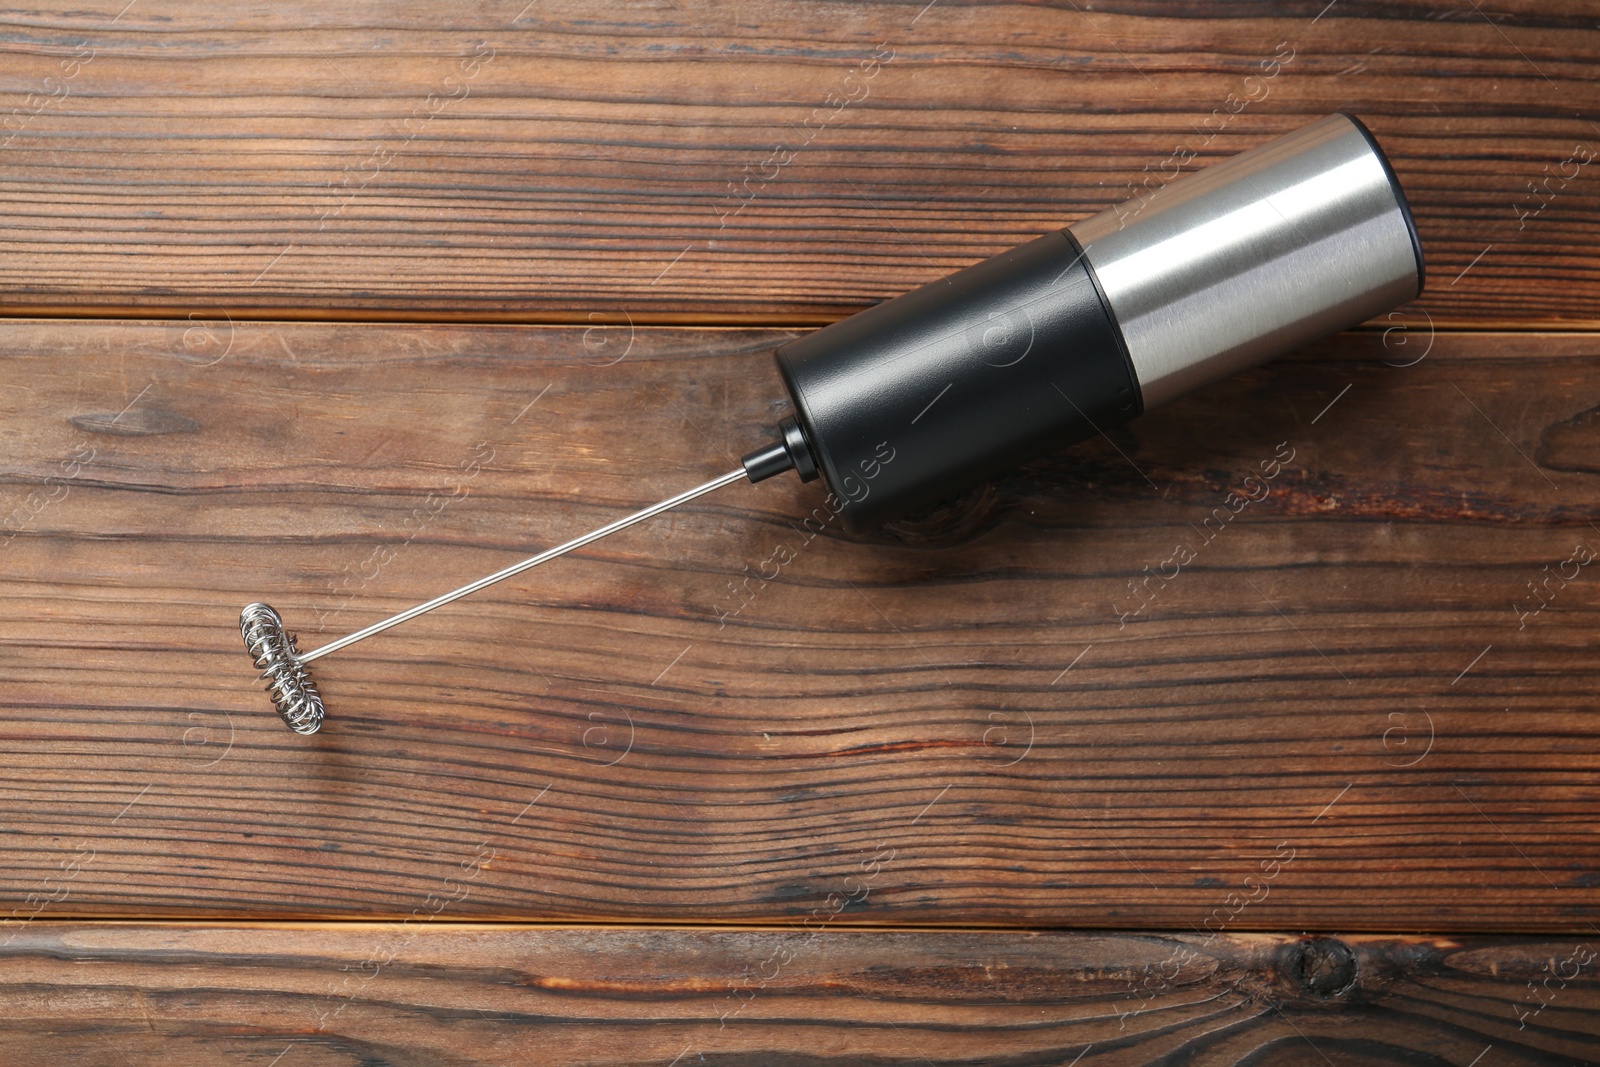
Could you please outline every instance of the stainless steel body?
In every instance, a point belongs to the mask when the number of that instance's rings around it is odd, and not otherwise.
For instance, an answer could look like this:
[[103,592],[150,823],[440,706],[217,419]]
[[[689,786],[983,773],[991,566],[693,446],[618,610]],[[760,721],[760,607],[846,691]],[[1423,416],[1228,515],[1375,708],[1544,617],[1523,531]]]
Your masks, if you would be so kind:
[[1422,255],[1397,182],[1365,129],[1351,117],[1336,114],[1071,226],[1121,330],[1147,409],[1415,299],[1422,288]]

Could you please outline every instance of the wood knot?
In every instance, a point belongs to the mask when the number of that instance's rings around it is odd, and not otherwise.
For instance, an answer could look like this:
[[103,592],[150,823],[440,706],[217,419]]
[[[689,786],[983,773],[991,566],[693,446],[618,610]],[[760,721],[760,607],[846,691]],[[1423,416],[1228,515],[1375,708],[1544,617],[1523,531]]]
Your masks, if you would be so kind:
[[992,484],[983,484],[954,497],[884,524],[870,535],[874,540],[920,547],[944,546],[968,541],[990,529],[999,518],[1001,499]]
[[143,436],[197,432],[200,428],[199,422],[185,415],[156,408],[147,408],[139,410],[126,410],[120,413],[92,413],[71,416],[68,421],[82,432],[120,436]]
[[1600,454],[1596,449],[1600,444],[1600,406],[1586,409],[1559,423],[1546,427],[1542,433],[1536,456],[1537,464],[1557,470],[1588,473],[1600,473],[1600,464],[1595,457]]
[[1351,992],[1356,984],[1358,969],[1355,953],[1349,945],[1334,938],[1316,937],[1303,939],[1290,946],[1284,964],[1285,977],[1303,994],[1319,1000],[1341,999]]

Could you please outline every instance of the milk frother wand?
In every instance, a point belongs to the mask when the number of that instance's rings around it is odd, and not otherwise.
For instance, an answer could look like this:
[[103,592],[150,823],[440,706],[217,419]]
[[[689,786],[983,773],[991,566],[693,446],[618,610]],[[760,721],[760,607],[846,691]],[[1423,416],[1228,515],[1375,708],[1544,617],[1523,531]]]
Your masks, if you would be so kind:
[[1413,300],[1425,278],[1421,247],[1402,189],[1370,132],[1353,116],[1335,115],[781,346],[774,355],[795,414],[779,422],[777,440],[744,456],[740,468],[307,653],[300,653],[277,611],[259,602],[241,611],[242,637],[280,716],[297,733],[315,733],[326,710],[307,663],[739,480],[758,482],[793,469],[802,481],[824,480],[847,531],[859,531],[967,489],[1009,469],[1140,415],[1143,411]]

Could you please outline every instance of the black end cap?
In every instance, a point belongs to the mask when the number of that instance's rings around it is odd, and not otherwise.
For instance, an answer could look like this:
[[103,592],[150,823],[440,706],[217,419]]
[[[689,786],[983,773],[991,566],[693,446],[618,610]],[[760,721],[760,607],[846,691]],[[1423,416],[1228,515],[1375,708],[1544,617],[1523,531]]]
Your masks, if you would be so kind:
[[741,461],[750,482],[759,482],[792,469],[796,471],[802,483],[818,478],[818,468],[796,419],[789,417],[779,423],[780,439],[748,454]]

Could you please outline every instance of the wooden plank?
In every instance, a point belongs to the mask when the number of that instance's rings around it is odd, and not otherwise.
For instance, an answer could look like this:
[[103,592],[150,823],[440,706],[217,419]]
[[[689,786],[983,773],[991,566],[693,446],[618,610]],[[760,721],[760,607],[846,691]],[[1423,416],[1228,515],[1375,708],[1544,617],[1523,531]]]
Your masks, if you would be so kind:
[[584,0],[456,6],[368,1],[332,6],[293,0],[225,11],[167,0],[92,0],[7,14],[0,33],[0,310],[77,314],[227,311],[232,314],[583,321],[596,312],[645,320],[821,321],[886,298],[1343,108],[1364,116],[1384,143],[1416,208],[1434,279],[1425,304],[1441,325],[1594,325],[1600,278],[1592,251],[1600,237],[1598,26],[1580,0],[1460,8],[1371,4],[1139,2],[1052,5],[654,1],[607,9]]
[[315,1067],[430,1064],[845,1064],[1308,1064],[1574,1064],[1600,1061],[1600,985],[1594,977],[1595,940],[1352,936],[1341,939],[1269,934],[1199,937],[1162,934],[654,929],[550,929],[412,924],[250,926],[38,923],[24,925],[0,949],[0,988],[9,1009],[0,1020],[0,1053],[11,1066],[238,1063]]
[[1580,546],[1598,547],[1594,398],[1600,393],[1600,340],[1593,335],[1351,334],[1219,385],[897,528],[853,539],[841,533],[813,484],[739,485],[316,663],[331,722],[309,740],[284,731],[252,677],[235,626],[245,601],[274,602],[308,648],[715,475],[764,440],[784,407],[767,351],[784,331],[36,321],[12,323],[1,339],[0,721],[7,837],[0,900],[14,916],[397,916],[472,878],[449,918],[980,923],[1221,929],[1556,929],[1586,933],[1597,914],[1597,583]]

